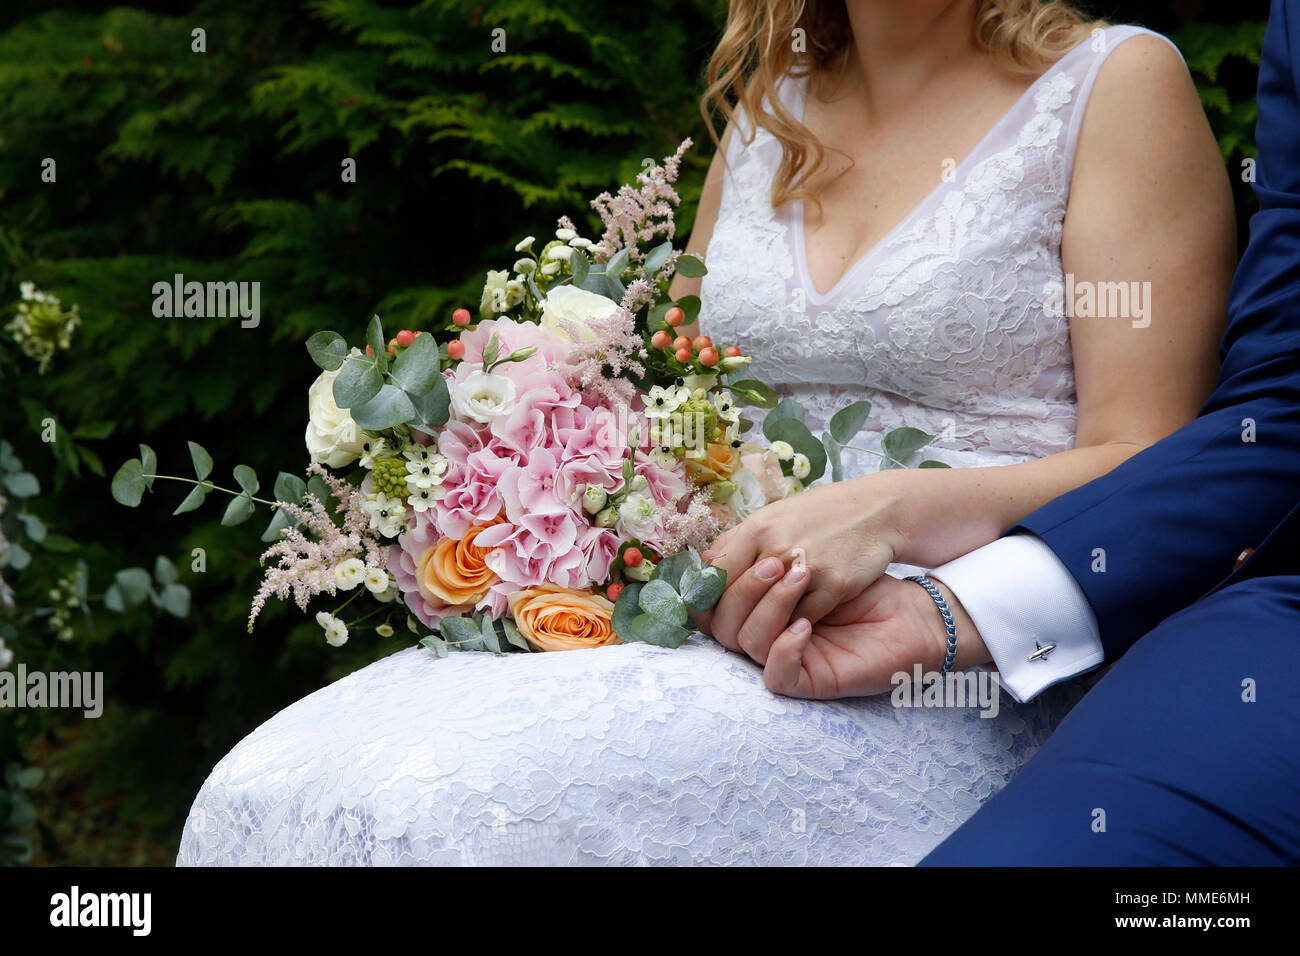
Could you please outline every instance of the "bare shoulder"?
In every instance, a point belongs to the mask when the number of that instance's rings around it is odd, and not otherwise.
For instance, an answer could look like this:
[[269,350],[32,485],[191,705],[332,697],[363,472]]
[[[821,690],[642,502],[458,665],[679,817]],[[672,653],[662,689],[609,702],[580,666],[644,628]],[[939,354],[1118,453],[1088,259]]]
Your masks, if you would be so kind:
[[1142,142],[1178,134],[1179,128],[1198,138],[1208,133],[1208,126],[1194,83],[1178,51],[1164,38],[1148,34],[1139,34],[1119,42],[1108,54],[1097,75],[1087,106],[1081,137],[1091,132],[1112,133],[1123,130],[1139,134]]

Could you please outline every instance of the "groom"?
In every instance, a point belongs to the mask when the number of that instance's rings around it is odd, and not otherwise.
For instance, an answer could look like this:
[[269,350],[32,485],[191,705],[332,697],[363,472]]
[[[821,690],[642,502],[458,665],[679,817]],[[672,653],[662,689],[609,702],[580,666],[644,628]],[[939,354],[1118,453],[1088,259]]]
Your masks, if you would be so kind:
[[[1197,419],[1110,473],[1038,510],[998,541],[934,570],[932,577],[947,589],[958,625],[959,661],[993,660],[1008,691],[1020,701],[1106,662],[1112,666],[1017,777],[923,862],[932,865],[1138,864],[1300,864],[1300,486],[1300,74],[1300,0],[1274,0],[1262,53],[1258,92],[1256,212],[1231,292],[1218,386]],[[728,589],[712,620],[730,630],[765,631],[768,650],[801,648],[801,635],[758,613],[767,595],[754,593],[754,574]],[[898,633],[935,608],[925,590],[909,584],[909,606],[858,621],[862,641],[887,649],[910,646]],[[880,663],[879,683],[913,666],[901,651]],[[761,554],[764,543],[728,538],[729,553]]]

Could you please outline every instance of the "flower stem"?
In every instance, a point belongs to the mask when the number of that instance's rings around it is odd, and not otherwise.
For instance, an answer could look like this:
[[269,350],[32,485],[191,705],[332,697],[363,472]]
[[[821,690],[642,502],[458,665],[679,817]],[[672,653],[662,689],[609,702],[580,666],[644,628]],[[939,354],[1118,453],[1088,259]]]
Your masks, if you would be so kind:
[[152,474],[154,475],[142,475],[146,479],[155,479],[174,480],[197,485],[206,485],[210,490],[221,491],[236,497],[247,496],[252,501],[268,505],[273,509],[277,506],[277,502],[246,495],[243,491],[238,491],[213,484],[205,479],[199,480],[175,476]]

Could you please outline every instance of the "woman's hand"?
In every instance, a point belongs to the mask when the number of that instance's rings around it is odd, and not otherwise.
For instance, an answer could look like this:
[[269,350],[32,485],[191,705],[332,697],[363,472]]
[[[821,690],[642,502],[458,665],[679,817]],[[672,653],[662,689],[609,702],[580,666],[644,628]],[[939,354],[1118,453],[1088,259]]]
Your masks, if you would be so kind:
[[[789,623],[795,604],[802,598],[810,579],[806,569],[793,568],[769,585],[753,579],[736,584],[751,609],[740,629],[740,644],[734,647],[764,666],[764,682],[771,691],[788,696],[821,699],[871,695],[886,692],[896,684],[895,675],[901,672],[911,677],[915,664],[926,674],[941,669],[947,649],[947,631],[930,595],[915,583],[885,575],[814,625],[801,616]],[[958,668],[986,663],[990,658],[977,630],[958,601],[940,582],[936,582],[949,604],[958,633]]]
[[736,587],[748,578],[765,590],[791,566],[805,566],[809,573],[808,587],[793,613],[815,624],[833,609],[856,597],[883,574],[905,543],[900,493],[903,483],[890,472],[881,473],[809,489],[787,499],[766,506],[714,541],[704,557],[728,572],[728,587],[714,609],[696,622],[700,628],[734,650],[739,647],[739,630],[754,606],[746,597],[754,588]]

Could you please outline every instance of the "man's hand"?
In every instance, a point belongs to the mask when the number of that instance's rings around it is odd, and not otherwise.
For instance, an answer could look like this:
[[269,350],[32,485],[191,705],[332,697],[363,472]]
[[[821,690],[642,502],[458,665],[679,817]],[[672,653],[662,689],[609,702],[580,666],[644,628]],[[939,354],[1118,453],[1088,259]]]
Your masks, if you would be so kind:
[[[750,600],[752,609],[739,628],[739,639],[735,646],[723,640],[724,645],[742,652],[764,666],[764,682],[773,692],[794,697],[825,699],[880,694],[894,687],[893,675],[901,671],[910,674],[918,662],[925,673],[941,669],[947,647],[947,632],[933,600],[920,585],[885,575],[855,597],[830,612],[814,625],[802,616],[789,623],[811,580],[807,569],[795,567],[769,584],[752,577],[735,584]],[[991,659],[976,628],[955,597],[936,581],[952,612],[958,635],[957,669],[986,663]]]

